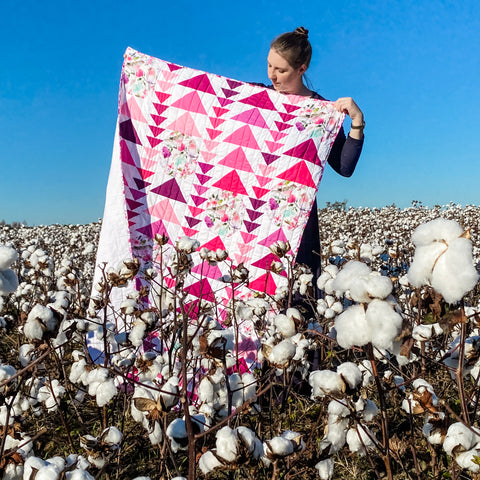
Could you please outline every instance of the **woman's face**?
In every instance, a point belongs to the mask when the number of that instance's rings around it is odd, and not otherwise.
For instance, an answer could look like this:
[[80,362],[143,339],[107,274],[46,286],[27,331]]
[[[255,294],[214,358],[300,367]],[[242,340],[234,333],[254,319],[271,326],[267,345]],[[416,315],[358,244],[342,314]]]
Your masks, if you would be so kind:
[[267,60],[268,64],[268,77],[272,82],[274,89],[282,93],[299,94],[303,87],[302,75],[307,70],[304,64],[299,69],[294,69],[285,58],[280,55],[276,50],[270,49]]

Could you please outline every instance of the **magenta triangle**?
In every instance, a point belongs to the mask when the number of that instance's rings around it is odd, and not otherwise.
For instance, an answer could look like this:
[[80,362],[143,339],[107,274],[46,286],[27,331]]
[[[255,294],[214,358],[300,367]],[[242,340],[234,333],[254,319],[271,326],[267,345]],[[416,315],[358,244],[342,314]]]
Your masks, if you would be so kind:
[[151,190],[151,192],[183,203],[187,203],[184,198],[178,185],[177,181],[174,178]]
[[283,105],[288,113],[290,113],[300,108],[299,106],[295,105],[287,104],[283,104]]
[[214,293],[207,279],[205,278],[194,284],[184,288],[185,292],[196,297],[201,298],[207,301],[215,301]]
[[320,159],[319,159],[317,151],[317,147],[314,142],[312,138],[298,145],[284,153],[284,155],[287,155],[305,160],[306,160],[317,165],[321,165]]
[[180,85],[192,88],[195,90],[204,92],[216,95],[216,93],[211,84],[207,74],[202,74],[184,81],[179,84]]
[[206,183],[212,178],[211,176],[199,174],[197,173],[196,175],[199,181],[202,185]]
[[163,220],[159,220],[153,223],[137,229],[138,232],[142,233],[148,237],[151,238],[158,234],[166,234],[168,237],[168,233],[162,221]]
[[263,128],[269,128],[263,117],[257,107],[252,109],[243,112],[233,117],[232,116],[232,120],[236,120],[241,121],[245,123]]
[[277,121],[275,121],[276,126],[279,131],[282,131],[292,127],[292,125],[284,123]]
[[156,91],[155,93],[158,99],[161,103],[165,102],[171,95],[163,92]]
[[280,229],[275,232],[274,232],[263,240],[258,242],[258,244],[264,246],[269,247],[275,242],[281,240],[279,241],[287,242],[288,240],[285,234],[281,228]]
[[280,174],[277,175],[277,178],[290,181],[308,186],[309,187],[315,188],[316,185],[306,163],[303,161],[299,162]]
[[229,98],[217,97],[218,100],[222,107],[226,107],[225,106],[230,104],[233,103],[233,100],[227,99]]
[[170,70],[172,72],[179,69],[184,68],[180,66],[172,63],[166,62],[166,63]]
[[137,165],[131,154],[131,153],[125,140],[122,139],[120,142],[120,157],[122,162],[126,164],[131,165],[136,167]]
[[191,195],[191,198],[193,202],[194,202],[197,207],[206,201],[208,199],[199,196],[193,195]]
[[289,122],[289,121],[297,118],[297,116],[288,113],[278,112],[280,116],[284,122]]
[[218,181],[212,186],[225,190],[233,192],[235,194],[239,194],[248,195],[248,194],[237,172],[233,170]]
[[171,106],[185,110],[190,112],[203,114],[206,115],[206,111],[204,107],[201,99],[197,91],[192,91],[183,97],[174,102]]
[[260,108],[271,110],[277,110],[270,98],[267,90],[263,90],[258,93],[243,99],[239,102],[246,104],[254,106]]
[[151,131],[154,136],[156,137],[162,133],[165,129],[158,127],[150,125],[149,126]]
[[259,260],[254,263],[252,263],[252,267],[253,266],[267,270],[271,269],[272,262],[280,262],[280,258],[272,253],[269,253],[268,255]]
[[160,115],[166,110],[169,108],[167,105],[157,104],[158,103],[153,103],[153,105],[155,108],[158,114]]
[[164,117],[152,114],[151,116],[157,126],[162,123],[162,122],[166,120],[166,117]]
[[198,166],[199,166],[202,172],[202,173],[206,173],[214,167],[214,165],[209,164],[201,162],[198,162]]

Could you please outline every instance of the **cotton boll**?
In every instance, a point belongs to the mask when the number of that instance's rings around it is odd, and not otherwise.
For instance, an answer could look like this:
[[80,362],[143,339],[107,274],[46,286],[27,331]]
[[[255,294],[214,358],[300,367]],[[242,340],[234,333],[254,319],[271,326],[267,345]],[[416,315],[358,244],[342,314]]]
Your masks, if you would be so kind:
[[249,453],[254,459],[258,460],[263,454],[263,445],[261,441],[257,437],[253,431],[244,426],[236,427],[237,436],[247,448]]
[[330,480],[333,478],[334,468],[334,463],[332,459],[330,458],[326,458],[328,459],[318,462],[314,467],[318,470],[318,474],[321,480]]
[[414,256],[407,274],[409,284],[414,287],[419,287],[430,283],[431,273],[437,259],[441,255],[446,251],[447,247],[444,243],[436,243],[428,246],[418,246],[416,247]]
[[327,395],[338,395],[344,393],[346,387],[344,382],[338,373],[328,370],[318,370],[310,373],[309,382],[313,389],[311,397],[313,399]]
[[348,308],[340,315],[335,320],[335,328],[337,335],[337,341],[340,346],[344,348],[350,348],[354,346],[363,346],[371,341],[371,334],[369,325],[366,320],[365,311],[363,305],[353,305]]
[[17,251],[13,248],[8,246],[0,245],[0,270],[4,270],[9,269],[12,264],[18,259],[18,255]]
[[362,373],[356,364],[352,362],[344,362],[337,367],[337,372],[351,389],[355,389],[359,386],[362,381]]
[[269,356],[269,361],[273,364],[281,368],[287,366],[290,360],[295,356],[296,352],[296,347],[290,339],[285,339],[278,344],[273,347]]
[[364,400],[363,399],[359,399],[356,404],[356,411],[361,414],[364,420],[368,422],[372,420],[378,413],[379,409],[373,401],[368,399]]
[[115,426],[111,426],[104,430],[101,435],[102,439],[104,443],[109,445],[112,446],[116,445],[117,447],[122,442],[123,436],[122,432],[116,427]]
[[351,288],[352,283],[360,277],[368,275],[371,271],[369,267],[362,262],[354,261],[349,261],[340,271],[337,275],[334,281],[332,286],[335,291],[337,295],[341,295]]
[[156,445],[160,444],[163,440],[163,435],[161,427],[159,423],[158,422],[154,422],[154,426],[152,431],[149,431],[149,439],[152,445]]
[[479,472],[480,466],[477,462],[480,455],[480,447],[471,449],[465,452],[460,453],[455,456],[455,461],[460,467],[468,470],[475,473]]
[[186,450],[188,443],[188,439],[186,431],[185,420],[178,418],[172,421],[168,426],[166,431],[166,435],[170,438],[173,452],[175,453],[179,450]]
[[287,317],[287,315],[283,314],[278,314],[274,319],[274,324],[277,329],[284,338],[289,338],[296,334],[296,328],[295,323],[292,318]]
[[146,323],[141,320],[136,320],[132,329],[128,336],[129,339],[132,344],[133,345],[137,347],[141,346],[143,342],[145,334],[146,328]]
[[446,302],[450,303],[454,303],[458,301],[468,292],[473,289],[478,281],[478,274],[473,264],[471,241],[465,238],[457,238],[450,244],[448,249],[438,260],[433,270],[431,278],[431,286],[443,296]]
[[272,439],[268,441],[264,442],[264,449],[265,455],[269,458],[275,458],[288,456],[294,452],[294,443],[290,440],[286,438],[277,436]]
[[373,300],[369,305],[367,309],[365,318],[371,333],[371,340],[374,346],[380,349],[391,349],[394,339],[398,336],[401,331],[403,320],[401,316],[393,310],[390,304],[382,300]]
[[427,341],[431,339],[432,338],[433,330],[432,325],[425,325],[419,324],[421,325],[415,325],[412,331],[412,337],[414,340],[421,341]]
[[345,444],[346,440],[346,433],[350,419],[346,418],[338,417],[334,415],[330,415],[328,419],[328,428],[326,436],[326,440],[330,443],[330,453],[332,454],[337,452],[341,450]]
[[218,455],[228,463],[233,463],[236,461],[238,454],[238,440],[236,432],[229,427],[225,426],[218,431],[216,435],[216,450]]
[[443,445],[444,451],[449,455],[454,456],[455,453],[472,449],[480,439],[479,435],[476,434],[460,421],[451,425],[448,429]]
[[444,240],[448,243],[458,237],[463,233],[462,227],[455,221],[442,218],[438,218],[429,222],[422,224],[416,228],[412,235],[412,242],[417,246],[428,245],[434,242]]
[[375,444],[373,440],[374,436],[372,432],[365,426],[359,425],[355,428],[350,428],[347,433],[346,438],[350,451],[354,453],[357,453],[362,456],[366,455],[366,450],[370,450],[375,448]]
[[344,418],[348,417],[350,415],[350,411],[346,404],[342,401],[337,399],[330,401],[330,402],[328,406],[328,414],[331,415]]
[[223,465],[220,461],[211,451],[206,451],[200,458],[199,462],[199,466],[203,474],[206,475],[215,470],[216,469],[223,467]]

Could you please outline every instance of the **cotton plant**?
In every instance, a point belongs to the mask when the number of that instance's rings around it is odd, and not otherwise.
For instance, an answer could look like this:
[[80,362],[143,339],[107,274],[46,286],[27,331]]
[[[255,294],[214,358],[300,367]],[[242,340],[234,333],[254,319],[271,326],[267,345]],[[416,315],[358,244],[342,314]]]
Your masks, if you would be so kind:
[[416,248],[415,255],[408,273],[409,282],[414,287],[420,287],[424,285],[429,285],[441,294],[447,303],[456,303],[467,293],[474,288],[478,281],[478,273],[474,267],[472,255],[472,244],[470,239],[469,231],[462,228],[458,222],[441,218],[421,225],[412,233],[412,241]]
[[118,451],[123,440],[123,434],[116,426],[110,426],[103,430],[99,436],[85,435],[80,438],[80,445],[85,451],[87,455],[87,460],[93,465],[98,468],[102,468],[112,460]]

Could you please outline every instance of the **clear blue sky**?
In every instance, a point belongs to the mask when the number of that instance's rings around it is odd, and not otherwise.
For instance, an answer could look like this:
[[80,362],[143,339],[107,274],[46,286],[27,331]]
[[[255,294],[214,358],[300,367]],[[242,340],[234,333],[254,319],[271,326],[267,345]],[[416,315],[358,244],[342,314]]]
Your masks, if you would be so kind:
[[329,169],[323,178],[318,197],[319,204],[347,199],[348,205],[378,207],[394,203],[403,209],[416,199],[426,204],[480,204],[480,152],[478,139],[480,102],[480,18],[477,0],[454,1],[394,1],[382,0],[328,1],[243,0],[239,2],[217,1],[71,1],[1,0],[2,20],[0,38],[3,51],[0,72],[0,221],[27,221],[29,225],[56,223],[88,223],[102,217],[115,128],[119,79],[124,52],[127,46],[168,61],[241,80],[267,82],[266,63],[270,40],[276,35],[302,25],[309,29],[314,55],[308,75],[315,90],[330,99],[351,95],[364,111],[367,126],[364,151],[353,177],[345,180]]

